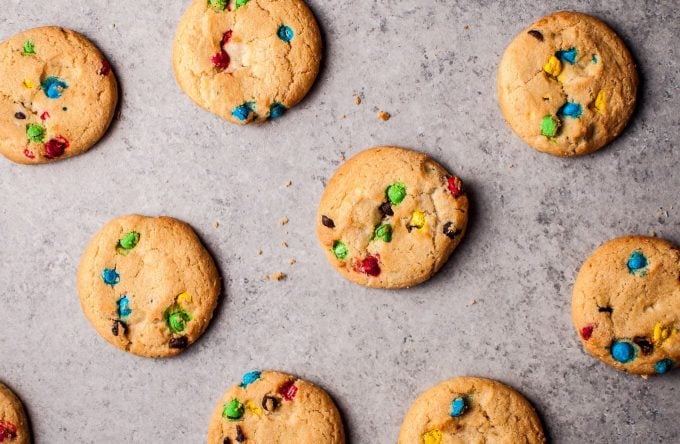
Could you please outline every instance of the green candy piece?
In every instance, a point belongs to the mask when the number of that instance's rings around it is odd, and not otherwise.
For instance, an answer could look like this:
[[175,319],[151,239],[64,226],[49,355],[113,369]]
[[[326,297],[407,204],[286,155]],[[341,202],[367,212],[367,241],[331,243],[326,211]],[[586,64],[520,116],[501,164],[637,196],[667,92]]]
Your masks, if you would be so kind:
[[560,121],[555,117],[551,115],[547,115],[542,119],[541,124],[541,134],[547,137],[555,137],[556,134],[560,125]]
[[236,0],[235,3],[235,9],[238,9],[243,6],[247,4],[249,0]]
[[347,246],[346,245],[346,244],[341,241],[335,241],[332,250],[337,259],[344,260],[347,256],[349,251]]
[[402,182],[398,182],[388,187],[386,193],[389,200],[393,205],[397,205],[403,201],[406,196],[406,187]]
[[26,134],[29,141],[37,143],[41,143],[44,141],[46,130],[42,125],[36,124],[28,124],[26,127]]
[[222,416],[227,419],[232,421],[236,421],[240,420],[243,416],[245,411],[244,405],[239,400],[234,398],[229,403],[225,404],[223,409]]
[[127,233],[120,239],[119,244],[120,247],[126,250],[130,250],[135,248],[140,238],[140,233],[133,231]]
[[34,43],[27,39],[24,43],[22,51],[22,55],[26,56],[30,55],[34,55],[36,54],[35,50],[35,46]]
[[178,304],[174,304],[174,305],[167,309],[165,313],[165,317],[168,327],[173,334],[179,333],[183,332],[186,328],[186,323],[192,320],[192,318],[189,313],[182,308]]
[[214,9],[219,11],[223,11],[227,8],[228,2],[228,0],[208,0],[208,5]]
[[392,240],[392,232],[393,232],[391,224],[382,224],[377,226],[374,233],[374,237],[382,240],[388,243]]

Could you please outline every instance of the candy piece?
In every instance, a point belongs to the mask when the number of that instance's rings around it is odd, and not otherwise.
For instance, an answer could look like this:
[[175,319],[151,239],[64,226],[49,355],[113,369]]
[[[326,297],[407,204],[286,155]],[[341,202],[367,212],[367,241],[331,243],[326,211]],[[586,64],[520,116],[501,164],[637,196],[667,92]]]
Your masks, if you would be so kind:
[[577,52],[576,48],[572,47],[571,49],[567,50],[561,50],[556,52],[555,55],[558,58],[563,62],[566,62],[572,65],[576,63],[577,56]]
[[261,403],[264,410],[271,413],[278,409],[280,402],[278,398],[270,395],[265,395],[263,398]]
[[236,118],[241,121],[246,121],[254,111],[252,107],[254,102],[247,102],[237,107],[232,111],[232,115]]
[[29,141],[36,143],[41,143],[44,141],[46,130],[43,126],[39,124],[35,124],[31,123],[32,124],[27,124],[26,129],[26,134]]
[[283,25],[279,27],[277,34],[280,39],[286,42],[290,42],[294,37],[294,32],[289,26]]
[[140,236],[139,232],[134,231],[130,231],[124,235],[119,241],[119,247],[125,250],[130,250],[136,247],[137,243],[139,242]]
[[560,121],[555,117],[551,115],[546,115],[542,120],[540,129],[542,135],[550,138],[556,136],[558,130],[560,125]]
[[192,320],[191,315],[177,304],[174,304],[166,310],[165,315],[166,322],[168,327],[173,334],[179,333],[183,332],[186,328],[186,323]]
[[332,250],[337,259],[344,260],[347,256],[349,251],[347,246],[341,241],[335,241]]
[[238,399],[234,398],[230,402],[225,404],[222,415],[225,418],[232,421],[236,421],[240,420],[243,416],[245,411],[244,406]]
[[36,86],[35,85],[31,80],[27,79],[26,78],[23,82],[23,84],[24,88],[28,89],[32,89]]
[[595,101],[595,109],[598,111],[603,113],[606,112],[606,95],[605,91],[601,90],[602,91],[599,91]]
[[22,55],[25,56],[29,56],[34,55],[36,54],[35,50],[35,46],[33,42],[29,40],[26,40],[23,45],[22,50]]
[[394,213],[391,205],[390,202],[385,202],[380,205],[379,209],[383,216],[394,216]]
[[328,217],[324,215],[322,215],[322,223],[325,227],[333,229],[335,226],[334,221]]
[[0,420],[0,443],[4,442],[7,439],[13,439],[17,437],[17,427],[12,423],[8,421],[4,420]]
[[259,371],[252,371],[243,375],[241,385],[242,388],[245,388],[256,381],[261,378],[261,372]]
[[132,312],[132,311],[129,306],[130,302],[128,296],[124,294],[117,302],[118,310],[117,308],[118,316],[120,319],[124,319],[128,317]]
[[389,224],[382,224],[377,226],[374,232],[374,238],[380,239],[388,243],[392,240],[392,226]]
[[220,42],[220,52],[213,56],[211,60],[214,66],[219,70],[224,70],[228,68],[230,64],[230,58],[226,50],[226,45],[230,40],[232,36],[232,30],[229,30],[224,33]]
[[208,0],[208,5],[214,9],[218,11],[222,11],[226,10],[228,4],[228,0]]
[[550,57],[544,66],[543,69],[546,73],[553,77],[558,77],[562,70],[562,64],[558,58],[554,56],[550,56]]
[[16,112],[14,116],[15,116],[16,119],[20,120],[24,120],[26,119],[26,115],[22,112]]
[[625,341],[614,341],[611,347],[611,354],[614,360],[620,363],[626,364],[632,362],[636,357],[636,350],[633,344],[629,342]]
[[398,182],[391,185],[387,188],[386,193],[390,203],[395,206],[402,202],[405,198],[407,193],[406,192],[406,187],[402,182]]
[[409,227],[409,232],[411,228],[413,228],[422,229],[424,226],[426,221],[425,218],[425,214],[419,211],[415,211],[412,215]]
[[459,178],[455,176],[450,176],[447,181],[447,187],[454,197],[456,198],[460,197],[463,193],[463,186],[462,182]]
[[192,299],[191,295],[189,293],[185,292],[184,292],[177,296],[177,302],[180,302],[191,303]]
[[664,325],[659,321],[654,327],[652,336],[653,342],[657,347],[662,345],[664,341],[668,339],[674,332],[672,328]]
[[51,99],[57,99],[61,97],[64,90],[68,88],[68,84],[63,80],[55,76],[50,76],[41,82],[41,87],[46,96]]
[[235,3],[235,10],[239,9],[241,7],[246,5],[249,1],[250,0],[236,0]]
[[101,64],[101,66],[99,71],[99,75],[104,76],[105,76],[109,75],[111,71],[111,66],[107,59],[102,59]]
[[269,118],[273,120],[278,118],[284,115],[287,110],[286,106],[278,102],[276,102],[271,105],[270,110]]
[[36,158],[35,157],[35,154],[30,150],[27,148],[25,148],[23,152],[26,157],[32,159]]
[[631,255],[627,263],[628,270],[632,274],[638,273],[642,271],[647,267],[648,263],[646,258],[643,253],[639,251],[634,251]]
[[659,374],[664,374],[674,368],[675,364],[675,362],[671,359],[665,359],[658,361],[655,365],[655,371]]
[[359,270],[360,271],[370,276],[375,276],[373,277],[379,276],[381,270],[379,264],[378,258],[374,256],[369,255],[360,263]]
[[598,62],[598,58],[596,54],[593,54],[591,59],[593,63],[597,64]]
[[50,116],[49,112],[48,111],[44,111],[40,116],[40,119],[43,121],[47,120]]
[[240,443],[242,443],[246,441],[246,440],[245,436],[241,427],[237,425],[236,428],[236,441]]
[[121,329],[124,335],[126,331],[126,324],[122,321],[118,319],[114,319],[112,322],[112,334],[117,337],[119,333]]
[[593,324],[588,324],[582,328],[580,333],[582,338],[587,341],[591,338],[595,327]]
[[105,284],[112,286],[112,287],[116,285],[120,282],[120,276],[115,269],[109,269],[107,268],[102,271],[102,278]]
[[453,400],[451,404],[449,413],[451,417],[459,417],[463,415],[469,406],[465,397],[458,397]]
[[290,380],[282,385],[278,390],[278,392],[284,399],[288,401],[292,401],[295,397],[297,393],[298,389],[295,385],[295,380]]
[[643,337],[634,337],[633,341],[640,349],[643,355],[648,355],[653,353],[653,346],[652,344],[647,338]]
[[531,30],[527,32],[529,33],[528,34],[540,41],[543,41],[544,39],[543,35],[540,31],[536,30]]
[[182,336],[180,337],[174,337],[170,339],[169,343],[169,347],[175,349],[184,349],[189,346],[187,336]]
[[443,233],[451,239],[455,239],[461,232],[461,230],[458,230],[452,222],[447,222],[443,227]]
[[580,104],[572,102],[568,102],[562,106],[558,111],[558,115],[574,118],[579,118],[582,114],[582,108]]
[[245,403],[245,407],[248,412],[255,415],[260,416],[263,414],[262,408],[258,407],[252,400],[247,400]]
[[61,136],[57,137],[49,140],[45,145],[45,156],[50,159],[58,158],[63,155],[65,151],[70,145],[67,139]]
[[443,433],[439,430],[435,429],[427,432],[421,436],[421,440],[423,444],[441,444],[443,437]]

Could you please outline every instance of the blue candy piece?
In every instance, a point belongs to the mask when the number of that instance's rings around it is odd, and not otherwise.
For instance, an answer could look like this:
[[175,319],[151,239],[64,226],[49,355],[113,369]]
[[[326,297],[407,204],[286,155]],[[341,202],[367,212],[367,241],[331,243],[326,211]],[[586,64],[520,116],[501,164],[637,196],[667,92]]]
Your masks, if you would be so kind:
[[276,102],[271,105],[269,118],[272,119],[276,119],[282,116],[287,110],[286,106],[278,102]]
[[115,268],[113,269],[104,269],[102,272],[102,278],[105,284],[113,286],[119,283],[120,281],[120,275],[116,272]]
[[557,111],[559,115],[573,118],[577,118],[581,117],[582,113],[582,108],[580,104],[572,102],[568,102]]
[[611,347],[611,355],[617,362],[625,364],[633,361],[636,356],[636,352],[635,348],[631,343],[623,341],[615,341]]
[[458,397],[453,400],[451,404],[450,411],[450,417],[458,417],[462,415],[467,409],[467,403],[465,397]]
[[261,376],[261,372],[259,371],[252,371],[243,375],[242,380],[241,387],[244,388],[258,380]]
[[117,302],[118,308],[118,315],[120,319],[123,319],[129,316],[132,312],[132,311],[129,307],[129,300],[127,295],[123,295]]
[[634,251],[631,255],[627,263],[628,268],[630,273],[634,273],[644,269],[648,264],[647,260],[643,253],[639,251]]
[[593,54],[592,57],[592,62],[596,64],[598,63],[598,58],[596,54]]
[[246,121],[249,117],[253,110],[251,102],[247,102],[237,107],[232,111],[232,115],[239,120]]
[[675,362],[671,359],[664,359],[660,361],[658,361],[655,365],[655,371],[659,374],[664,374],[674,368],[675,364]]
[[59,78],[54,76],[50,76],[41,82],[41,87],[46,96],[51,99],[57,99],[61,97],[63,90],[68,88],[68,84],[63,80]]
[[577,52],[576,48],[572,48],[568,50],[562,50],[558,51],[555,53],[556,57],[560,59],[561,61],[566,62],[572,65],[576,63],[577,53]]
[[277,34],[280,39],[286,42],[290,42],[294,37],[294,31],[289,27],[285,25],[283,25],[279,27]]

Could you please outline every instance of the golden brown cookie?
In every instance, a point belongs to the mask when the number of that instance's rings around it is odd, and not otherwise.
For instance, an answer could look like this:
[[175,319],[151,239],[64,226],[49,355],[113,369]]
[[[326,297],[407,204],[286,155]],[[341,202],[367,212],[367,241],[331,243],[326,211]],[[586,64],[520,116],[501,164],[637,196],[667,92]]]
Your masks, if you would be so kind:
[[191,228],[181,221],[166,217],[154,218],[132,215],[115,219],[104,226],[91,240],[82,257],[78,272],[78,288],[82,308],[86,316],[101,336],[116,347],[141,356],[152,357],[165,357],[178,354],[201,336],[209,323],[218,300],[220,289],[219,275],[213,260]]
[[193,0],[179,23],[174,43],[173,60],[175,76],[181,88],[199,106],[233,123],[244,124],[278,118],[290,108],[300,102],[310,89],[319,71],[321,52],[320,32],[314,16],[303,0]]
[[542,18],[521,32],[510,44],[503,55],[498,72],[498,94],[502,111],[511,128],[529,145],[540,151],[559,156],[573,156],[591,153],[608,144],[622,132],[634,110],[637,95],[638,77],[634,61],[624,43],[606,24],[591,16],[575,12],[558,12]]
[[342,165],[328,183],[318,208],[317,233],[319,241],[333,267],[346,278],[356,283],[370,287],[391,288],[409,287],[426,281],[440,269],[461,240],[466,230],[468,214],[468,200],[459,178],[450,174],[438,163],[424,154],[406,149],[393,147],[378,147],[361,152]]
[[57,27],[43,27],[24,31],[0,43],[0,154],[17,163],[30,164],[45,163],[78,155],[90,149],[105,133],[113,117],[118,99],[117,84],[109,63],[95,46],[83,36],[73,31]]
[[599,247],[584,263],[574,284],[572,304],[572,320],[586,350],[602,361],[614,367],[627,372],[644,375],[665,373],[676,367],[680,359],[680,303],[680,251],[670,243],[661,239],[635,236],[629,236],[612,240]]
[[284,373],[269,371],[253,371],[244,375],[241,383],[228,390],[216,406],[209,425],[208,444],[269,443],[322,444],[343,444],[345,439],[341,417],[330,396],[322,389],[308,382]]
[[498,382],[488,379],[472,377],[460,377],[439,383],[419,396],[408,411],[401,427],[398,444],[464,444],[475,443],[498,444],[540,444],[546,441],[540,421],[534,409],[524,397],[512,389]]
[[7,444],[29,444],[31,441],[30,433],[28,427],[28,423],[22,403],[12,391],[0,382],[0,443]]

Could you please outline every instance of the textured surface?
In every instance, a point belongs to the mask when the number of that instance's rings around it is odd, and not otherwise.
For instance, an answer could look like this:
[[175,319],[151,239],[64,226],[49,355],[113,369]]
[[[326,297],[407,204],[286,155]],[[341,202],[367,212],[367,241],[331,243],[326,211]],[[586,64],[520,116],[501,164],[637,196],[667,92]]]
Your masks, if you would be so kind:
[[[497,64],[506,45],[529,23],[551,11],[552,4],[519,0],[473,2],[444,0],[421,5],[407,0],[308,1],[322,26],[327,52],[319,79],[306,99],[281,120],[260,126],[237,127],[198,109],[175,85],[170,52],[176,25],[188,2],[147,3],[97,0],[54,0],[27,8],[25,2],[4,0],[0,32],[4,36],[55,20],[90,37],[110,58],[122,87],[121,115],[101,143],[84,155],[35,169],[0,161],[0,285],[3,297],[0,374],[25,403],[37,441],[53,443],[204,442],[214,403],[245,370],[273,367],[320,384],[337,402],[352,444],[394,444],[407,409],[419,393],[447,378],[470,374],[494,378],[517,389],[534,404],[553,443],[679,442],[680,425],[677,419],[680,372],[645,381],[602,364],[584,352],[571,322],[571,289],[579,267],[601,242],[626,234],[655,232],[680,244],[678,128],[680,54],[673,42],[680,33],[680,15],[675,1],[603,2],[563,1],[559,6],[594,13],[612,26],[632,50],[642,77],[638,108],[627,130],[612,144],[593,155],[571,159],[556,158],[528,148],[504,123],[495,94]],[[327,263],[315,234],[316,211],[325,183],[342,161],[372,145],[408,146],[431,155],[465,182],[472,205],[468,233],[450,260],[432,280],[408,291],[367,290],[341,278]],[[74,279],[80,256],[92,234],[113,217],[134,212],[149,215],[169,214],[190,223],[213,254],[225,283],[225,293],[203,338],[176,359],[158,361],[127,355],[101,341],[81,311]],[[264,281],[263,275],[281,271],[289,275],[283,282]],[[376,119],[379,109],[393,114],[387,123]],[[355,105],[353,94],[362,95],[362,105]]]

